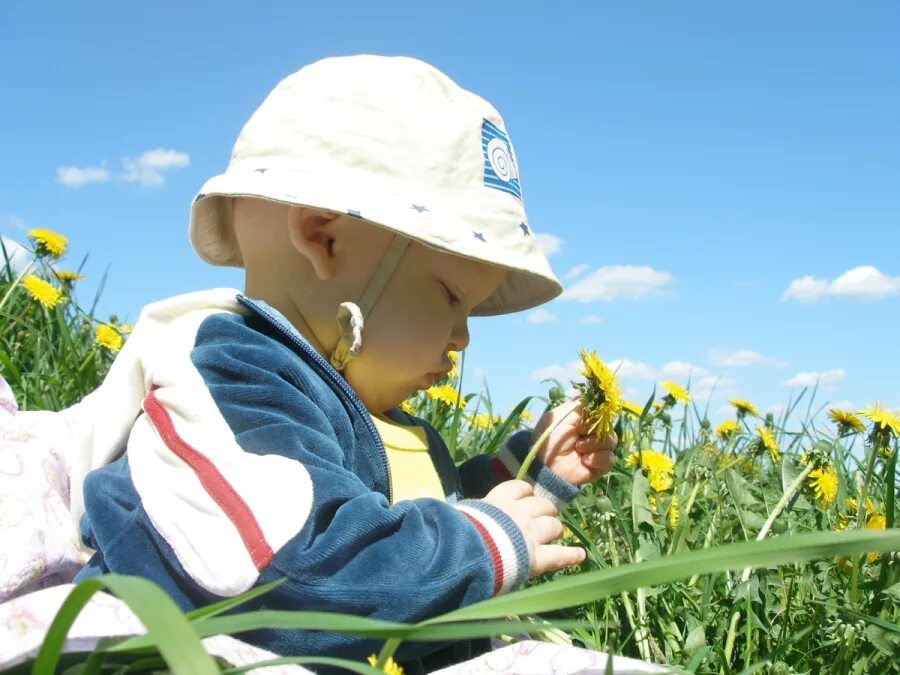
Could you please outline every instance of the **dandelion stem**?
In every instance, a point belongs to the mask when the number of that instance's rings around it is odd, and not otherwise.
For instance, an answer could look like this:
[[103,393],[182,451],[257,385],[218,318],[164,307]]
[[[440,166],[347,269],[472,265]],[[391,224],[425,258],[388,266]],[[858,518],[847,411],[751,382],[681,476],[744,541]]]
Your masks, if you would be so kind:
[[[857,505],[856,524],[857,529],[864,525],[862,521],[865,508],[866,500],[868,496],[868,488],[874,468],[875,459],[879,449],[878,444],[874,444],[869,449],[866,472],[865,478],[858,490],[859,497]],[[850,590],[850,600],[855,604],[858,600],[858,584],[859,572],[862,556],[857,554],[853,556],[851,569]]]
[[[640,632],[635,621],[634,608],[627,592],[623,591],[620,595],[622,599],[625,611],[631,630],[636,636],[638,648],[642,658],[646,661],[650,659],[650,650],[646,641],[641,638]],[[610,555],[614,566],[619,566],[619,560],[614,533],[611,521],[607,524],[610,546],[609,544]]]
[[[763,540],[770,530],[777,518],[790,502],[815,466],[810,462],[786,490],[766,520],[756,538],[757,542]],[[730,662],[736,636],[737,626],[740,616],[740,610],[733,612],[725,647],[725,662],[722,671]],[[746,583],[749,579],[752,568],[748,567],[743,570],[739,583]]]
[[575,411],[575,407],[545,429],[530,449],[522,463],[515,477],[518,480],[524,480],[527,473],[539,450],[549,437],[552,432],[571,414]]
[[399,638],[389,638],[385,643],[378,655],[376,662],[374,666],[377,670],[385,671],[385,667],[388,661],[400,646],[402,640]]

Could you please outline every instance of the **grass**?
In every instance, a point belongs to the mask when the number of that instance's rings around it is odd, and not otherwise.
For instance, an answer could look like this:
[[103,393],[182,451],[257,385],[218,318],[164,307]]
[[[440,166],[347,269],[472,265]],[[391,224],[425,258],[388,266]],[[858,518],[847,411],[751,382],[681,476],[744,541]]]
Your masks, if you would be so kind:
[[[182,616],[166,596],[146,580],[108,576],[78,586],[58,616],[34,668],[39,673],[54,672],[67,628],[92,593],[104,588],[124,599],[145,622],[149,635],[104,645],[93,653],[66,659],[70,672],[238,672],[204,654],[200,637],[271,625],[341,630],[385,639],[384,659],[400,641],[536,631],[528,616],[538,614],[573,644],[669,665],[676,673],[890,673],[900,657],[900,564],[900,530],[896,529],[898,439],[892,432],[858,417],[859,427],[833,424],[815,404],[815,391],[804,391],[778,418],[735,412],[733,431],[716,433],[696,402],[648,391],[648,401],[618,418],[619,458],[613,470],[583,493],[563,515],[566,541],[584,546],[589,553],[583,565],[531,580],[525,589],[410,626],[376,622],[360,617],[301,612],[224,614],[241,598]],[[75,296],[76,280],[58,280],[58,259],[43,253],[24,274],[14,275],[6,268],[0,279],[0,373],[10,383],[23,409],[62,409],[99,385],[119,345],[96,331],[105,325],[124,338],[129,331],[113,317],[98,323],[92,308],[82,310]],[[547,396],[529,397],[505,415],[493,409],[489,392],[464,393],[461,388],[464,359],[440,387],[419,394],[405,405],[430,422],[446,439],[456,461],[496,451],[510,432],[535,422],[528,412],[559,402],[563,386],[554,386]],[[22,284],[29,273],[49,281],[60,293],[54,307],[40,303]],[[354,672],[380,672],[356,662]]]

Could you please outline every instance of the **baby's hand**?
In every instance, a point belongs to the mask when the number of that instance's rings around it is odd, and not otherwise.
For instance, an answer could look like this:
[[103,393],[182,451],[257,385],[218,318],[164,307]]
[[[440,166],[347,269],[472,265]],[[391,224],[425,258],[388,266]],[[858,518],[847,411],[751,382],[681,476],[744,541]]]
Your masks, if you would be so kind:
[[529,575],[534,576],[583,562],[587,553],[582,548],[548,544],[554,540],[559,539],[563,533],[563,525],[557,517],[557,509],[550,500],[534,495],[532,486],[528,482],[517,480],[509,480],[501,483],[491,490],[482,500],[504,511],[515,523],[523,533],[529,557]]
[[609,472],[615,459],[613,453],[617,445],[618,440],[614,432],[601,440],[587,433],[581,422],[582,408],[577,400],[572,400],[552,409],[542,416],[532,434],[532,443],[538,439],[545,429],[556,423],[561,418],[565,418],[550,434],[549,438],[538,452],[537,458],[553,472],[573,485],[582,485],[593,481]]

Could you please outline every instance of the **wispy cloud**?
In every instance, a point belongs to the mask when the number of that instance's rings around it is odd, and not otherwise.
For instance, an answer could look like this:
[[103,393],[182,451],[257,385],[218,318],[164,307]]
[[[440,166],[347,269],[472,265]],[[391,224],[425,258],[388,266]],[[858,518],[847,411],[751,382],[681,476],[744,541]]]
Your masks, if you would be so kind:
[[578,264],[567,271],[564,275],[564,279],[570,281],[575,279],[581,276],[585,272],[591,268],[588,264]]
[[539,245],[547,256],[551,256],[557,253],[561,250],[564,240],[557,236],[545,233],[536,233],[535,236]]
[[714,365],[725,367],[742,367],[754,365],[772,365],[778,368],[782,368],[787,367],[788,362],[747,349],[741,349],[733,351],[727,351],[715,348],[710,350],[710,359]]
[[114,179],[126,182],[136,182],[146,187],[156,187],[165,184],[164,172],[189,166],[191,157],[186,153],[160,147],[146,151],[136,158],[122,157],[122,172],[114,176],[103,163],[98,167],[61,166],[57,168],[57,182],[77,189],[89,183],[104,183]]
[[602,267],[582,278],[565,290],[560,299],[585,303],[598,301],[607,302],[618,300],[640,300],[657,295],[674,280],[669,273],[659,271],[647,266],[618,265]]
[[900,294],[900,277],[892,277],[884,274],[873,266],[859,266],[846,271],[833,280],[821,279],[808,275],[792,281],[781,297],[782,301],[793,300],[804,303],[815,303],[826,297],[839,297],[856,300],[874,300]]
[[596,315],[589,315],[584,317],[580,321],[580,323],[586,325],[597,325],[602,324],[603,320],[602,318]]
[[800,372],[780,384],[785,387],[812,387],[817,386],[832,387],[842,381],[846,376],[846,371],[839,368],[820,372],[812,371]]
[[539,308],[527,315],[527,320],[529,323],[538,324],[548,323],[557,321],[558,316],[543,308]]
[[27,265],[31,255],[28,250],[17,242],[9,238],[0,235],[0,241],[3,247],[0,251],[0,269],[4,268],[8,262],[10,271],[15,275],[20,275]]
[[102,183],[110,180],[110,172],[104,167],[85,167],[61,166],[57,168],[57,182],[68,186],[77,188],[89,183]]
[[129,182],[138,182],[147,187],[154,187],[162,185],[165,181],[163,172],[174,168],[181,168],[189,166],[190,158],[188,154],[171,149],[157,148],[145,152],[137,158],[123,158],[122,162],[125,170],[122,180]]
[[542,367],[531,372],[531,379],[538,382],[549,379],[554,379],[566,382],[577,378],[581,362],[573,361],[565,365],[555,364]]

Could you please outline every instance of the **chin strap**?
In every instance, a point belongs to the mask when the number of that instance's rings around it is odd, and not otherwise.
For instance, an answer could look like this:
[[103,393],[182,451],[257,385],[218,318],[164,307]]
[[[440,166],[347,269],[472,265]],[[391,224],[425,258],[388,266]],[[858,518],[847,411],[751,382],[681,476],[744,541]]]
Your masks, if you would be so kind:
[[400,234],[396,234],[369,282],[358,303],[344,302],[339,305],[336,319],[340,335],[338,343],[330,357],[331,364],[337,371],[342,371],[353,357],[357,356],[362,347],[362,333],[364,326],[364,317],[369,313],[390,279],[410,243],[410,239]]

